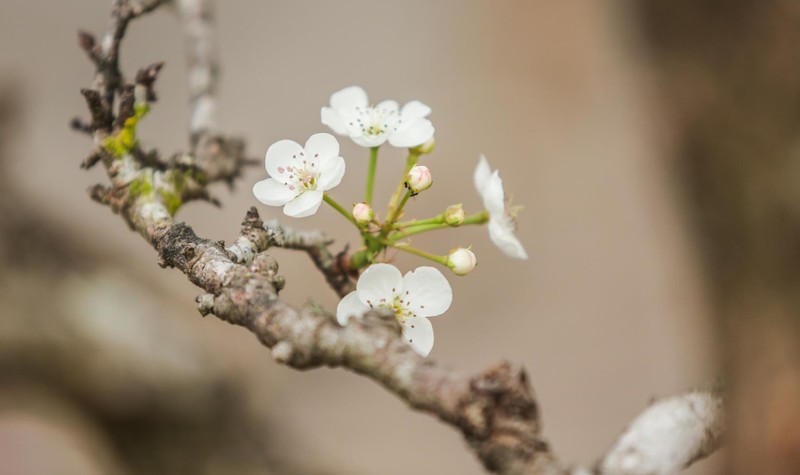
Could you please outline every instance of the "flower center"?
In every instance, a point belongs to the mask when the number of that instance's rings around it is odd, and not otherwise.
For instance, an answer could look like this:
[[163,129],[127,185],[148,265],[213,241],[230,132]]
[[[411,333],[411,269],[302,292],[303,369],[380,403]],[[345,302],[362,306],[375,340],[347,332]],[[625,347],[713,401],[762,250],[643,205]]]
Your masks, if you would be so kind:
[[[281,176],[284,185],[293,191],[300,190],[298,191],[315,190],[318,183],[319,173],[316,169],[317,167],[315,162],[302,159],[302,166],[291,165],[286,167],[278,167],[278,172]],[[296,155],[292,160],[299,161]]]
[[382,134],[396,131],[402,120],[397,110],[391,109],[384,107],[356,107],[354,120],[351,124],[360,128],[363,135],[378,136]]

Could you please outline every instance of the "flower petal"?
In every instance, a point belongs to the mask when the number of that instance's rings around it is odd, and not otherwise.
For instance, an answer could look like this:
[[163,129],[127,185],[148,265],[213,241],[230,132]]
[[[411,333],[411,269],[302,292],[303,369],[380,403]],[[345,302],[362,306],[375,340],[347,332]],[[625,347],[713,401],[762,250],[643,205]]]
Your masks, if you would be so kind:
[[499,175],[499,171],[495,170],[485,182],[483,187],[478,190],[482,196],[485,208],[488,210],[492,218],[501,217],[505,215],[505,202],[502,181]]
[[292,165],[293,159],[303,153],[303,147],[291,140],[286,139],[273,143],[268,149],[265,158],[265,166],[268,174],[273,178],[280,179],[282,174],[280,170]]
[[432,317],[444,313],[449,307],[452,301],[452,290],[449,283],[439,270],[432,267],[424,266],[418,268],[414,271],[407,273],[403,278],[403,300],[407,308],[420,317]]
[[401,273],[395,266],[388,264],[378,263],[372,265],[364,271],[357,282],[356,287],[361,302],[372,307],[379,307],[381,304],[392,305],[394,297],[399,294],[402,289],[403,283],[403,278]]
[[364,313],[371,309],[370,307],[361,302],[358,296],[358,291],[353,291],[345,296],[339,303],[337,307],[336,315],[338,323],[343,326],[346,325],[351,317],[361,318]]
[[369,104],[366,92],[361,88],[357,86],[349,86],[331,95],[330,104],[333,109],[348,109],[358,107],[367,107]]
[[490,219],[488,226],[490,238],[492,241],[502,252],[511,257],[523,260],[528,259],[528,255],[521,243],[515,235],[513,227],[508,219],[504,217],[500,219]]
[[392,112],[396,113],[399,112],[399,105],[397,101],[391,100],[385,100],[378,104],[375,108],[380,112],[386,113],[387,112]]
[[431,108],[419,101],[415,100],[409,102],[402,107],[401,114],[404,119],[409,119],[421,118],[425,117],[431,113]]
[[425,357],[430,353],[434,343],[434,334],[431,322],[426,318],[418,316],[412,317],[405,318],[401,323],[403,340],[409,344],[415,352]]
[[307,190],[286,204],[283,211],[286,215],[297,218],[306,217],[315,214],[321,204],[323,197],[323,192],[318,190]]
[[319,177],[317,187],[318,190],[325,191],[332,189],[340,183],[345,171],[345,162],[343,158],[337,156],[333,158],[328,158],[321,161],[319,167]]
[[376,135],[363,135],[360,130],[355,134],[351,133],[350,137],[355,143],[363,147],[374,147],[382,145],[387,139],[387,135],[383,133]]
[[321,110],[321,122],[325,125],[329,126],[335,133],[342,135],[346,135],[348,130],[345,118],[335,109],[327,107],[323,107]]
[[487,160],[486,160],[485,156],[481,155],[479,162],[475,170],[474,175],[474,183],[476,188],[481,195],[483,195],[483,189],[492,173],[492,171]]
[[253,188],[253,192],[256,198],[263,204],[271,206],[283,206],[297,196],[298,192],[295,190],[291,190],[285,185],[272,178],[269,178],[256,183]]
[[323,160],[327,158],[337,157],[339,153],[339,144],[335,137],[327,133],[318,133],[311,136],[307,141],[304,148],[306,154],[309,158],[314,159],[318,164]]
[[413,119],[413,120],[404,127],[391,134],[389,138],[390,144],[396,147],[414,147],[423,144],[432,138],[435,130],[432,124],[429,120],[423,118]]

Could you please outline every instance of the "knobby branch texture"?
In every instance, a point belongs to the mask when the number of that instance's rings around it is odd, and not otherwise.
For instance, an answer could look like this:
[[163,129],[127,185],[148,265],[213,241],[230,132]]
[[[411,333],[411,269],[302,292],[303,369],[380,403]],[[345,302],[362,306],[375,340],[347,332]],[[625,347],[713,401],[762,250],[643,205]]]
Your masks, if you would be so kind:
[[[81,166],[88,168],[102,162],[111,186],[96,185],[89,190],[90,196],[122,216],[129,226],[149,242],[157,252],[160,266],[178,269],[205,292],[197,298],[199,312],[248,329],[271,351],[273,359],[293,368],[342,367],[375,380],[415,409],[427,412],[459,430],[488,471],[506,474],[625,473],[670,473],[709,453],[717,444],[720,431],[707,429],[721,426],[719,404],[698,405],[693,402],[674,419],[672,409],[648,409],[629,427],[608,455],[592,469],[564,469],[541,435],[539,408],[524,369],[503,361],[478,374],[464,374],[419,356],[400,339],[400,328],[395,320],[374,312],[341,328],[329,314],[311,305],[296,309],[278,298],[285,282],[278,272],[278,263],[267,253],[273,246],[305,251],[336,293],[342,297],[354,289],[354,277],[348,267],[347,249],[336,254],[330,250],[331,241],[319,232],[296,232],[275,222],[263,223],[254,207],[247,212],[238,239],[230,245],[197,236],[187,224],[175,222],[172,217],[185,202],[199,199],[217,203],[207,192],[207,184],[219,181],[232,183],[251,161],[245,157],[243,141],[222,136],[216,131],[214,90],[218,68],[212,40],[213,13],[207,0],[179,0],[177,5],[187,38],[191,116],[188,125],[192,149],[163,161],[156,151],[143,151],[136,139],[136,125],[157,98],[152,87],[163,65],[157,63],[140,69],[133,83],[126,83],[119,68],[120,43],[130,21],[168,2],[161,0],[138,1],[113,0],[110,26],[98,43],[90,33],[80,32],[78,41],[97,69],[92,86],[83,90],[92,121],[73,120],[76,129],[91,134],[95,145]],[[679,441],[670,436],[671,423],[685,428]],[[719,398],[714,392],[699,392],[697,397]]]

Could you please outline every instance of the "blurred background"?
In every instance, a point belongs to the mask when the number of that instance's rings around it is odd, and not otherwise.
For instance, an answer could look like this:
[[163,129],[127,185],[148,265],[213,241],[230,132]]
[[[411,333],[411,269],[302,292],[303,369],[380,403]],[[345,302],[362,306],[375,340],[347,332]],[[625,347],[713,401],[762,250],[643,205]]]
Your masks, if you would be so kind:
[[[524,205],[517,232],[531,258],[526,262],[507,259],[490,243],[485,227],[448,230],[415,239],[415,244],[441,254],[458,245],[472,245],[481,265],[469,277],[451,278],[455,299],[445,317],[435,319],[436,343],[431,357],[463,371],[477,371],[503,358],[525,365],[541,405],[545,435],[565,462],[588,465],[604,453],[624,426],[652,400],[710,382],[719,370],[709,302],[687,216],[692,203],[682,198],[640,24],[629,2],[417,0],[402,2],[220,2],[216,9],[222,75],[219,96],[221,130],[246,139],[249,155],[261,158],[269,144],[286,137],[301,142],[320,130],[319,111],[336,89],[355,84],[366,88],[372,101],[417,99],[431,106],[438,147],[421,162],[433,170],[435,186],[406,207],[410,216],[426,217],[456,202],[475,212],[481,206],[471,175],[481,153],[498,169],[515,204]],[[159,269],[153,249],[106,208],[90,201],[84,189],[106,180],[100,168],[86,172],[78,168],[91,146],[90,139],[69,129],[70,118],[88,116],[79,89],[91,83],[94,71],[75,41],[78,28],[99,34],[107,27],[110,1],[52,2],[5,0],[0,4],[0,71],[2,215],[0,219],[0,474],[63,473],[478,474],[484,471],[459,434],[429,416],[415,413],[374,383],[341,370],[295,371],[275,364],[251,334],[212,318],[200,319],[193,300],[198,291],[177,271]],[[170,7],[133,22],[123,43],[122,64],[129,77],[141,66],[161,60],[167,62],[156,86],[160,100],[140,127],[139,140],[167,155],[188,148],[186,79],[181,29]],[[351,227],[327,207],[309,219],[293,220],[257,203],[249,190],[266,172],[254,166],[232,191],[218,187],[222,208],[192,203],[178,214],[203,237],[232,241],[247,208],[256,204],[264,219],[275,217],[298,229],[324,229],[341,246],[358,243]],[[332,311],[338,300],[304,255],[275,250],[287,282],[283,298],[298,305],[311,298]],[[368,151],[342,139],[348,173],[333,194],[343,204],[361,200]],[[403,151],[386,148],[380,154],[377,201],[388,201],[404,163]],[[688,474],[712,473],[719,467],[719,453],[691,468]],[[404,270],[425,264],[416,258],[398,254],[395,262]]]

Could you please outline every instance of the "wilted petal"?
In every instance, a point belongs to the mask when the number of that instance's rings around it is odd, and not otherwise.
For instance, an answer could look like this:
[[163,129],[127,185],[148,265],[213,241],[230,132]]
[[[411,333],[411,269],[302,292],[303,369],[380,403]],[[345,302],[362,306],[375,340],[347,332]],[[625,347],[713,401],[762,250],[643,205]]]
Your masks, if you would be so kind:
[[361,318],[364,313],[371,309],[370,307],[361,302],[358,296],[358,291],[353,291],[345,296],[338,304],[336,314],[337,320],[340,325],[346,325],[349,319],[353,317]]
[[499,171],[495,170],[479,191],[482,195],[485,208],[488,210],[492,219],[504,216],[505,212],[505,201],[502,180],[499,175]]
[[401,322],[402,332],[402,337],[412,348],[416,352],[422,356],[428,356],[434,344],[434,334],[431,322],[426,318],[419,316],[414,317],[408,317]]
[[289,189],[289,187],[271,178],[269,178],[256,183],[253,188],[253,192],[256,198],[265,205],[274,206],[283,206],[297,196],[298,192]]
[[511,257],[523,260],[528,259],[528,255],[521,243],[515,235],[513,226],[508,218],[503,219],[490,219],[488,226],[490,238],[492,241],[502,252]]
[[284,208],[284,213],[291,217],[299,218],[313,215],[320,207],[323,197],[323,192],[318,190],[306,190],[294,199],[286,204]]
[[357,86],[350,86],[334,93],[331,97],[330,104],[333,109],[348,109],[358,107],[367,107],[369,104],[366,92],[361,88]]
[[481,155],[479,162],[475,170],[474,175],[474,183],[476,188],[481,195],[483,194],[483,190],[492,173],[492,171],[485,156]]
[[356,286],[359,297],[362,303],[376,307],[380,306],[381,304],[392,305],[394,296],[401,291],[403,283],[403,276],[397,268],[389,264],[379,263],[372,265],[364,271],[358,280]]
[[448,309],[452,301],[452,290],[447,280],[440,271],[432,267],[424,266],[418,268],[414,271],[407,273],[403,278],[403,298],[405,306],[420,317],[430,317],[440,315]]

